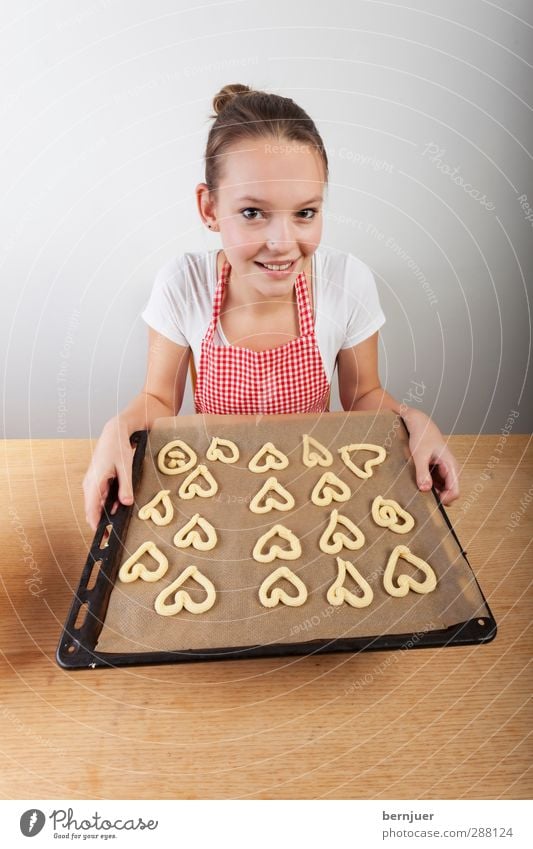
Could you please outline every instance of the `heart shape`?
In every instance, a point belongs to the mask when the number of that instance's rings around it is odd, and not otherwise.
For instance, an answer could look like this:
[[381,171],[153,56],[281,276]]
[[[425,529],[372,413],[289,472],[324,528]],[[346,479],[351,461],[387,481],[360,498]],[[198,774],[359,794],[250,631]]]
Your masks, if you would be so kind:
[[[169,497],[170,490],[161,490],[147,503],[138,510],[138,517],[142,520],[152,520],[157,526],[165,526],[172,521],[174,513],[173,506]],[[156,508],[160,502],[166,511],[162,515]]]
[[[411,589],[417,593],[424,594],[431,592],[435,589],[437,581],[435,573],[430,564],[413,554],[407,546],[399,545],[394,548],[389,558],[384,572],[383,583],[385,590],[391,595],[395,597],[404,597]],[[398,587],[393,584],[393,579],[396,567],[399,559],[403,559],[420,569],[425,575],[424,581],[420,582],[406,574],[400,574],[397,578]]]
[[[334,582],[329,588],[327,594],[327,601],[333,606],[339,606],[346,602],[353,607],[362,608],[369,606],[373,599],[373,590],[366,580],[352,563],[337,557],[338,572],[337,577]],[[347,571],[363,592],[362,596],[353,593],[344,586]]]
[[[296,559],[301,556],[301,545],[299,540],[291,530],[280,524],[276,524],[257,540],[253,550],[253,557],[258,562],[271,562],[277,557],[281,559],[290,560]],[[267,543],[277,535],[291,544],[289,549],[283,549],[277,544],[272,545],[267,554],[262,552]]]
[[[229,464],[236,462],[239,458],[239,450],[236,444],[229,440],[217,437],[213,437],[206,453],[206,459],[213,461],[220,461]],[[228,448],[230,452],[229,456],[221,450],[221,446]]]
[[[253,513],[265,513],[275,509],[282,511],[287,511],[291,509],[295,506],[295,500],[291,493],[280,484],[275,477],[269,477],[250,503],[249,508]],[[270,492],[276,492],[283,500],[277,499],[271,496],[266,495]],[[264,505],[260,504],[263,498],[265,498]]]
[[304,465],[311,468],[317,465],[324,467],[328,467],[332,465],[333,461],[333,457],[331,453],[328,449],[315,439],[307,434],[303,435],[303,451],[302,460]]
[[[403,534],[412,530],[415,524],[414,517],[408,512],[400,506],[398,502],[392,499],[385,499],[381,496],[376,496],[373,501],[372,506],[372,516],[375,523],[381,527],[385,527],[398,534]],[[402,523],[398,520],[403,519]]]
[[[155,543],[151,541],[146,541],[121,565],[119,572],[119,579],[123,582],[127,583],[135,581],[139,578],[147,582],[155,582],[164,576],[168,569],[168,559],[157,547]],[[140,559],[145,554],[149,554],[159,565],[157,569],[152,571],[147,569]]]
[[[157,613],[162,616],[169,616],[177,614],[184,608],[190,613],[197,614],[205,612],[213,606],[216,598],[216,591],[212,582],[193,565],[184,570],[175,581],[159,593],[155,600],[154,607]],[[179,589],[190,577],[206,591],[206,599],[202,602],[194,602],[187,590]],[[174,602],[169,605],[165,603],[168,598],[174,594]]]
[[[267,442],[263,446],[252,458],[247,466],[252,472],[261,473],[273,469],[279,470],[287,467],[289,463],[287,456],[276,448],[271,442]],[[264,457],[264,461],[261,465],[260,462]]]
[[[196,495],[203,497],[209,497],[215,494],[218,490],[218,485],[211,473],[204,464],[200,464],[184,479],[178,490],[179,497],[186,500],[191,499]],[[201,478],[202,478],[209,484],[207,489],[200,486],[196,481]]]
[[[291,606],[300,606],[305,603],[308,594],[306,586],[301,579],[286,566],[281,566],[265,578],[260,587],[259,592],[259,598],[263,606],[269,608],[274,607],[281,602],[286,605]],[[274,583],[283,577],[292,584],[297,591],[297,596],[291,596],[282,587],[273,587]],[[272,589],[272,593],[268,593]]]
[[351,495],[351,491],[347,484],[345,483],[332,472],[325,472],[318,481],[313,489],[311,496],[311,501],[318,506],[327,506],[334,500],[338,502],[342,502],[348,500]]
[[[197,512],[175,535],[173,541],[175,546],[179,548],[185,548],[192,545],[197,550],[210,550],[215,547],[218,540],[215,528]],[[194,527],[199,526],[206,534],[207,540],[202,539],[201,535]]]
[[193,467],[197,461],[197,456],[193,449],[181,440],[173,440],[161,448],[158,454],[157,461],[158,468],[163,474],[174,475],[183,473]]
[[[343,546],[351,550],[356,550],[362,547],[365,542],[365,536],[358,526],[347,517],[340,514],[335,508],[331,514],[328,524],[321,536],[319,542],[319,547],[324,553],[331,554],[338,554]],[[342,525],[352,533],[355,539],[348,537],[343,532],[335,531],[338,524]]]
[[[366,479],[373,475],[373,466],[380,464],[385,460],[387,451],[382,447],[377,445],[364,443],[354,443],[342,447],[338,450],[345,465],[353,471],[359,478]],[[377,456],[369,459],[365,461],[363,469],[353,463],[350,456],[350,451],[367,450],[376,452]]]

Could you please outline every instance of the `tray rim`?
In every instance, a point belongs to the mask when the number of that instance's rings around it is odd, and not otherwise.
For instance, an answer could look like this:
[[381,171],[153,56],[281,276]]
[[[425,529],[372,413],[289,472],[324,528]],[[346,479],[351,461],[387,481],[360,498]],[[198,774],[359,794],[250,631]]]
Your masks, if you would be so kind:
[[[92,542],[58,642],[55,658],[58,665],[65,670],[90,669],[123,666],[162,665],[172,663],[224,660],[239,660],[261,657],[300,656],[346,652],[357,654],[363,651],[427,648],[439,648],[489,643],[497,636],[497,624],[471,565],[448,516],[433,486],[431,491],[460,552],[471,571],[488,614],[443,629],[421,632],[312,640],[293,643],[258,644],[249,646],[145,652],[98,652],[95,647],[104,623],[110,596],[117,576],[121,540],[125,537],[134,507],[120,504],[115,514],[110,514],[118,493],[118,482],[115,478],[112,483]],[[132,480],[134,492],[140,481],[149,432],[148,430],[137,430],[131,435],[130,440],[135,449],[132,468]],[[100,566],[94,587],[86,588],[97,561]],[[80,627],[74,627],[80,610],[87,603],[87,613]],[[109,527],[109,537],[103,549],[101,543]],[[398,415],[408,435],[409,431],[402,416]],[[98,606],[98,616],[92,612],[91,606]]]

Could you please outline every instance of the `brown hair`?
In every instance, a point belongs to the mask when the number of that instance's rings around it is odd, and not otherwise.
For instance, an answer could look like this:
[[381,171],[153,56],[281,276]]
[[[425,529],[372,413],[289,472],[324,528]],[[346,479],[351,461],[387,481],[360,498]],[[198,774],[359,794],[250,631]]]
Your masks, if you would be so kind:
[[216,193],[220,180],[224,153],[236,142],[244,138],[274,137],[281,140],[294,141],[307,145],[318,152],[323,162],[326,184],[328,179],[328,161],[326,151],[320,135],[314,123],[307,113],[291,99],[251,88],[241,84],[230,84],[223,87],[215,96],[213,100],[214,121],[208,136],[205,157],[205,181],[210,191]]

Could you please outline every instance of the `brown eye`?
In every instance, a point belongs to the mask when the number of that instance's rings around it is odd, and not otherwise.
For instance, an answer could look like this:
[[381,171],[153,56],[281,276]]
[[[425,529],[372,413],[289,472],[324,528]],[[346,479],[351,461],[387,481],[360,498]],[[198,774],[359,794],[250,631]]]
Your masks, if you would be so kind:
[[[257,220],[256,216],[255,213],[262,214],[260,210],[256,208],[246,208],[242,210],[241,211],[242,216],[243,215],[246,220]],[[254,215],[250,216],[245,213],[251,213]]]

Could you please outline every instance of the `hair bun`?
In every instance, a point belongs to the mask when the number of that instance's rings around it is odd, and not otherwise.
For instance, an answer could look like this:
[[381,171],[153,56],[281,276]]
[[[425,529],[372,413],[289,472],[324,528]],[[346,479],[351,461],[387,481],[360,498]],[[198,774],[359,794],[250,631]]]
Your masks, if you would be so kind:
[[224,86],[215,96],[213,100],[213,110],[216,117],[222,112],[229,102],[239,95],[252,92],[252,88],[246,85],[236,83]]

